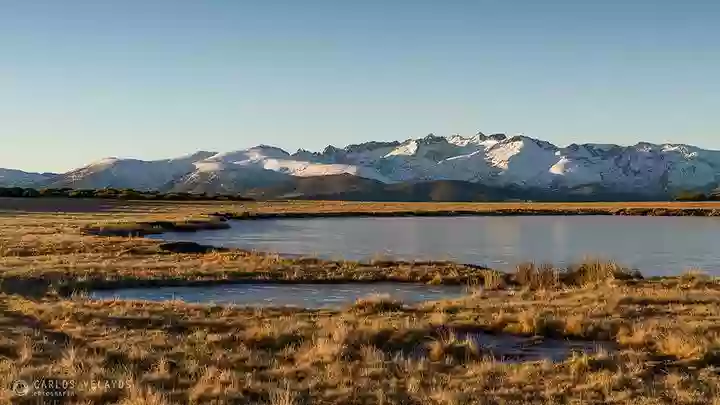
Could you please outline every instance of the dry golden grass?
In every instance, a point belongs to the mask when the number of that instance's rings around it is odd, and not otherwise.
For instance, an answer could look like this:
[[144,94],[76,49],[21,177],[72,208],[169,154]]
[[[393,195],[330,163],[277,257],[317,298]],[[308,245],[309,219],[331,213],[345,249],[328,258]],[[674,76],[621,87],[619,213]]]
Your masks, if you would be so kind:
[[[33,404],[37,398],[15,396],[9,389],[13,380],[65,379],[77,382],[69,404],[437,404],[584,403],[682,404],[715,403],[720,395],[720,281],[694,271],[677,278],[649,281],[628,279],[617,265],[591,261],[566,269],[527,265],[511,276],[459,265],[328,262],[316,260],[291,260],[269,255],[228,252],[177,254],[159,250],[159,242],[138,238],[86,236],[85,227],[157,221],[207,220],[212,212],[256,213],[446,211],[514,209],[720,209],[718,205],[699,203],[567,204],[374,204],[327,202],[239,203],[125,203],[95,211],[56,213],[11,211],[0,213],[0,274],[5,294],[0,294],[0,403]],[[259,279],[280,280],[347,280],[452,281],[474,287],[473,293],[460,299],[411,306],[383,297],[370,297],[342,310],[252,309],[173,302],[93,301],[84,296],[53,295],[53,289],[106,285]],[[605,352],[578,354],[556,364],[546,361],[508,363],[492,357],[486,347],[462,337],[467,332],[482,332],[605,341],[611,349]],[[116,385],[97,385],[98,381],[114,381]]]
[[699,209],[720,210],[720,202],[604,202],[570,203],[535,202],[479,203],[451,203],[443,202],[411,203],[324,201],[280,201],[258,202],[230,202],[208,201],[184,202],[112,201],[97,200],[49,199],[16,199],[0,198],[0,211],[14,214],[26,212],[33,213],[54,213],[63,212],[81,215],[90,214],[104,216],[108,218],[139,220],[172,220],[183,219],[189,216],[200,218],[209,213],[216,212],[263,214],[292,213],[362,213],[366,214],[402,212],[473,212],[484,213],[502,210],[537,211],[567,211],[591,209],[610,212],[625,210],[659,210],[694,210]]
[[[717,321],[720,314],[720,286],[691,289],[668,283],[627,286],[615,280],[606,286],[559,291],[487,292],[449,302],[399,307],[377,298],[339,311],[313,311],[282,309],[248,309],[167,302],[95,301],[80,297],[69,299],[32,299],[3,295],[0,328],[3,338],[0,365],[6,384],[15,379],[71,379],[88,388],[92,381],[111,379],[132,382],[129,388],[75,389],[76,400],[91,403],[245,403],[272,404],[289,400],[298,404],[371,404],[381,400],[391,404],[452,403],[602,403],[710,403],[720,392]],[[617,351],[574,355],[559,363],[541,362],[505,363],[491,357],[485,348],[452,332],[473,330],[603,340],[618,345]],[[14,398],[15,403],[24,404],[23,398]],[[412,355],[420,348],[425,355]]]

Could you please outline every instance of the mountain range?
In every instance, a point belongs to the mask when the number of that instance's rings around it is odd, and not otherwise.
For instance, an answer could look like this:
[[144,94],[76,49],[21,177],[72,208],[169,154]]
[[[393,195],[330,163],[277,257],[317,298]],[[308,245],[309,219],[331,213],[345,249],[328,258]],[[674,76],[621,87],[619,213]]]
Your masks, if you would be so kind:
[[642,142],[632,146],[587,143],[559,147],[548,142],[522,135],[511,136],[479,133],[472,136],[429,136],[398,142],[368,142],[339,148],[330,145],[321,152],[312,152],[301,149],[292,154],[274,146],[261,145],[248,149],[222,153],[203,151],[172,159],[148,161],[133,159],[106,158],[66,173],[32,173],[0,168],[0,186],[92,188],[128,188],[169,192],[242,193],[253,196],[271,198],[316,198],[426,200],[524,199],[528,198],[559,199],[629,199],[647,199],[664,198],[685,191],[706,191],[715,189],[720,181],[720,152],[682,144],[653,144]]

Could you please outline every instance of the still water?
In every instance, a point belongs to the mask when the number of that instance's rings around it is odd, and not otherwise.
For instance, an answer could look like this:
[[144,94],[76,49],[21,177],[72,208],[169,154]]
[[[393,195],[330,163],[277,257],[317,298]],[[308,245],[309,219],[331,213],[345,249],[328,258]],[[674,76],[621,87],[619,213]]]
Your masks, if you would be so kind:
[[690,268],[699,268],[711,274],[720,274],[720,219],[696,217],[586,216],[510,216],[506,217],[434,217],[291,219],[244,221],[231,221],[232,229],[179,234],[169,233],[153,237],[171,241],[194,241],[202,244],[334,259],[366,260],[380,257],[413,260],[446,260],[483,265],[506,271],[522,261],[549,262],[561,265],[588,257],[612,260],[639,270],[647,276],[676,274]]
[[165,301],[174,299],[194,303],[210,303],[255,306],[294,306],[304,308],[337,308],[351,304],[358,299],[374,295],[388,295],[407,304],[444,299],[456,298],[464,295],[464,288],[459,286],[431,286],[395,283],[380,283],[364,284],[360,283],[338,284],[275,284],[249,283],[247,284],[222,285],[203,287],[171,287],[137,288],[92,292],[91,297],[98,299],[116,298],[134,300]]

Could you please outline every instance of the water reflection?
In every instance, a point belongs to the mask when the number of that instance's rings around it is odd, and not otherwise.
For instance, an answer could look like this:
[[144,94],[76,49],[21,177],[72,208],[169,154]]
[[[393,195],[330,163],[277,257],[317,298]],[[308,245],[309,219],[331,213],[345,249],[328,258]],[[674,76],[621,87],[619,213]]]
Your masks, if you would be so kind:
[[204,231],[193,234],[167,234],[155,236],[162,239],[195,241],[199,243],[283,253],[358,260],[371,259],[379,254],[407,260],[425,259],[442,260],[446,259],[506,269],[524,261],[548,262],[564,264],[590,256],[613,260],[639,269],[646,275],[674,275],[693,266],[718,275],[720,253],[716,248],[716,241],[720,239],[720,220],[713,218],[682,217],[542,216],[514,217],[443,217],[288,219],[233,222],[231,230]]

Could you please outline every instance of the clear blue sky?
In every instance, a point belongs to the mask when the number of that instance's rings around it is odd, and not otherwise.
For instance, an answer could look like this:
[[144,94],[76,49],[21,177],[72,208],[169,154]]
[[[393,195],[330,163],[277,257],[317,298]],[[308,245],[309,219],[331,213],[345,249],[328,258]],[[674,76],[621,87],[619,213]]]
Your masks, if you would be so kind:
[[709,0],[602,1],[424,0],[288,0],[282,1],[192,0],[0,0],[0,167],[63,171],[106,156],[149,158],[172,157],[201,149],[227,151],[265,143],[293,150],[297,148],[320,149],[329,144],[342,145],[370,140],[398,140],[430,134],[520,132],[562,145],[577,142],[637,143],[675,141],[720,150],[720,3]]

